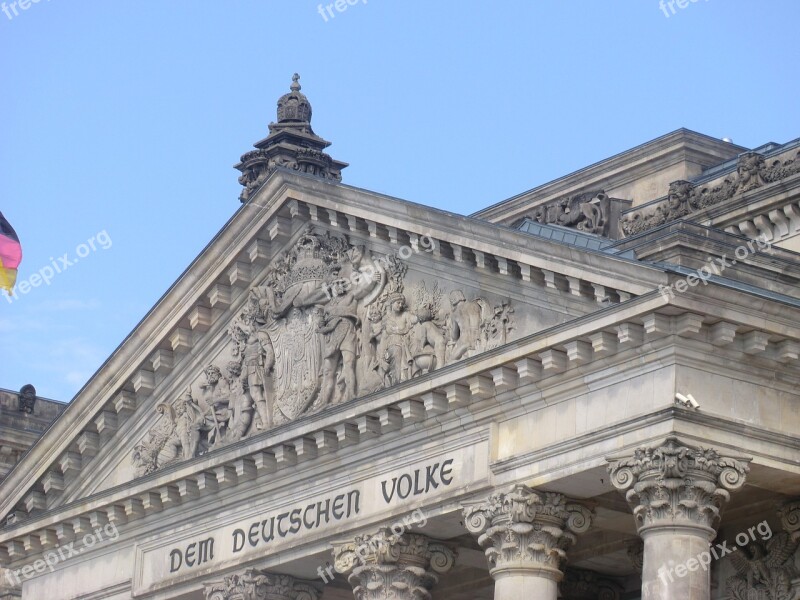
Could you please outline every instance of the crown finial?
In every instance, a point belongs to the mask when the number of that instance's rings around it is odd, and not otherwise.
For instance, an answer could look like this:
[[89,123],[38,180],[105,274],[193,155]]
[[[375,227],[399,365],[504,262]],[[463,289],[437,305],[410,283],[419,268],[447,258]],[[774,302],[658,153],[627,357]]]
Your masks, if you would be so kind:
[[292,82],[293,82],[290,87],[290,91],[297,92],[301,90],[301,86],[299,82],[300,78],[300,76],[298,73],[294,73],[292,77]]

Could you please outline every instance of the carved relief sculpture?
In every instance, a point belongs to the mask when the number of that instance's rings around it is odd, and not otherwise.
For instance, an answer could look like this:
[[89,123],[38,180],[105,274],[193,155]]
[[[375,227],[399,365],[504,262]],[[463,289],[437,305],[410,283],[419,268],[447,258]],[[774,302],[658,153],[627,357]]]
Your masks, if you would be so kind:
[[448,364],[504,344],[513,328],[513,308],[507,303],[492,304],[484,298],[469,299],[459,288],[446,294],[436,282],[431,288],[422,280],[406,289],[407,264],[396,256],[375,256],[363,246],[351,244],[345,237],[305,230],[293,246],[274,259],[265,279],[251,289],[246,303],[227,329],[231,358],[220,365],[208,365],[196,385],[199,391],[195,397],[190,389],[182,398],[158,405],[162,417],[135,449],[132,461],[139,476],[303,416],[427,373]]
[[800,576],[796,561],[800,544],[800,538],[797,534],[800,526],[800,501],[793,501],[783,506],[779,512],[784,531],[779,532],[766,542],[752,541],[729,556],[737,574],[727,579],[726,590],[732,600],[796,600],[798,590],[792,588],[792,582]]
[[736,173],[727,176],[714,185],[698,185],[685,181],[671,182],[667,198],[653,206],[644,207],[624,214],[619,225],[626,236],[632,236],[671,221],[726,201],[737,195],[748,192],[773,182],[779,181],[800,172],[800,152],[796,157],[785,159],[775,159],[769,165],[763,155],[753,152],[748,152],[741,155],[738,160]]
[[529,218],[543,224],[553,224],[577,229],[584,232],[602,235],[608,235],[610,198],[601,190],[572,195],[537,207]]

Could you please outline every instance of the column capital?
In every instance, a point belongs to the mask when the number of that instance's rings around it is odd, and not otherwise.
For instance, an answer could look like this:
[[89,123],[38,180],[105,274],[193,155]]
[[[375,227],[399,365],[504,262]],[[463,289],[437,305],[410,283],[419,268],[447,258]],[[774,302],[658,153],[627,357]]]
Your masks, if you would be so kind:
[[291,576],[271,573],[263,570],[249,569],[240,574],[234,574],[226,577],[221,581],[203,583],[206,600],[319,600],[321,595],[319,590],[316,586],[309,582],[298,580]]
[[576,535],[589,530],[593,515],[589,509],[579,504],[569,501],[561,494],[535,491],[525,485],[516,485],[508,491],[492,493],[486,501],[464,503],[463,508],[466,528],[478,538],[478,542],[485,550],[492,576],[496,579],[505,575],[534,575],[555,581],[562,580],[561,566],[566,556],[565,549],[576,541]]
[[711,539],[720,521],[722,508],[730,500],[730,493],[744,486],[750,458],[723,456],[716,449],[690,446],[671,436],[658,447],[641,447],[635,450],[633,456],[618,458],[608,458],[612,485],[624,493],[633,510],[640,534],[664,527],[674,528],[683,527],[689,530],[701,530]]
[[430,591],[438,581],[438,574],[444,574],[452,568],[456,557],[455,551],[447,545],[419,534],[404,533],[399,536],[387,528],[383,528],[374,534],[356,536],[353,542],[334,543],[334,566],[337,571],[348,575],[348,580],[353,587],[355,600],[383,600],[390,597],[400,600],[430,600]]

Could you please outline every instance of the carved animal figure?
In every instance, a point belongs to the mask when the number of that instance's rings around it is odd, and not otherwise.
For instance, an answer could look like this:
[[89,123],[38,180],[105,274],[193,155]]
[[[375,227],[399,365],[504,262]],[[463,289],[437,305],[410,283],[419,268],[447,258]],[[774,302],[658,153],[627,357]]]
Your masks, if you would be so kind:
[[791,580],[799,574],[794,566],[794,555],[798,548],[800,540],[793,541],[787,532],[777,533],[766,545],[759,542],[753,542],[730,554],[731,561],[738,574],[727,581],[727,590],[732,600],[794,600],[794,594],[791,588]]

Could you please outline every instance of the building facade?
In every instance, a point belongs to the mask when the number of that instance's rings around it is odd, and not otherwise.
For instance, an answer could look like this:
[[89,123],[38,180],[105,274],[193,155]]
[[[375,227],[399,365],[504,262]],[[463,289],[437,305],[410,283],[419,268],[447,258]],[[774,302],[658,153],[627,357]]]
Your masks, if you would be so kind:
[[265,138],[237,164],[243,189],[240,209],[0,485],[0,599],[364,600],[675,599],[796,600],[800,595],[800,254],[800,141],[749,149],[686,130],[676,131],[467,217],[343,185],[341,172],[347,165],[324,152],[329,144],[311,129],[312,108],[295,77]]
[[34,385],[26,384],[17,392],[0,388],[0,484],[15,465],[51,424],[66,409],[66,404],[37,396]]

